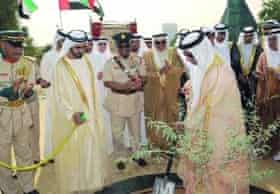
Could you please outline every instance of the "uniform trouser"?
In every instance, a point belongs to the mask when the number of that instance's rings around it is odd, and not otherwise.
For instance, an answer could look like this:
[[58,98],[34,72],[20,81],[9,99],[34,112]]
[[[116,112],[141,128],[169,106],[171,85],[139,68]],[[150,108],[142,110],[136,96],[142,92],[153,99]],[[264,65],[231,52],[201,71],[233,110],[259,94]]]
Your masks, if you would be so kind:
[[114,151],[115,153],[119,153],[123,152],[126,148],[126,146],[124,144],[123,135],[125,128],[126,122],[130,131],[132,147],[133,151],[137,150],[139,148],[140,142],[140,122],[141,114],[140,112],[130,117],[121,117],[117,115],[111,114],[111,122],[113,137],[113,141]]
[[30,110],[32,118],[32,126],[30,132],[31,132],[30,137],[30,145],[31,145],[33,161],[39,161],[40,159],[40,147],[39,143],[40,139],[40,122],[39,113],[40,115],[39,108],[39,101],[37,97],[36,99],[29,103],[28,102],[28,106]]
[[[32,153],[29,142],[30,137],[31,116],[29,110],[25,107],[27,106],[23,106],[15,109],[0,108],[0,145],[1,149],[0,154],[0,160],[6,163],[11,164],[11,151],[13,146],[15,154],[15,158],[17,166],[27,166],[32,164]],[[17,172],[18,179],[17,180],[12,177],[12,172],[6,168],[0,167],[0,187],[4,194],[17,194],[21,189],[25,192],[29,192],[33,190],[33,172]]]

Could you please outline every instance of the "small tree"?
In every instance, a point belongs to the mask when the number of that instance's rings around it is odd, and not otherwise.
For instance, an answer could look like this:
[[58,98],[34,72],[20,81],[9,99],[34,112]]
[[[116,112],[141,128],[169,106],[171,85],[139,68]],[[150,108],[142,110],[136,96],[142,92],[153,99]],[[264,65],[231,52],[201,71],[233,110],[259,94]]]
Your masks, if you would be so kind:
[[[235,163],[244,160],[244,156],[248,156],[249,166],[249,179],[251,183],[256,183],[261,181],[266,178],[271,177],[274,173],[274,171],[270,169],[261,170],[257,169],[256,162],[259,157],[267,154],[270,150],[268,143],[272,136],[277,133],[277,130],[280,122],[277,120],[266,128],[263,128],[259,123],[259,119],[254,110],[246,117],[247,122],[249,122],[251,131],[248,135],[240,134],[239,129],[234,129],[226,128],[228,139],[224,146],[228,149],[228,150],[220,164],[215,170],[209,173],[207,165],[211,158],[214,150],[214,142],[208,134],[207,129],[199,128],[190,131],[187,129],[178,133],[177,131],[166,123],[158,121],[149,121],[148,126],[160,132],[167,142],[167,149],[163,150],[152,145],[141,148],[138,152],[134,153],[129,160],[143,158],[157,157],[159,161],[167,159],[162,155],[170,155],[179,156],[182,158],[186,157],[190,161],[196,166],[194,173],[198,181],[193,184],[195,189],[200,180],[204,180],[208,183],[209,176],[214,172],[223,172],[225,165]],[[195,120],[191,121],[196,127],[202,122],[202,117],[198,116]],[[234,181],[232,186],[237,186]],[[207,187],[207,183],[203,186]],[[238,194],[235,191],[234,194]]]
[[33,39],[29,36],[29,32],[27,27],[23,26],[25,27],[22,27],[22,30],[26,32],[28,35],[28,36],[25,42],[26,43],[25,50],[25,55],[29,56],[38,57],[40,54],[39,49],[35,47],[34,47],[33,43]]
[[5,30],[9,29],[14,30],[19,29],[16,13],[17,13],[17,0],[0,0],[0,30]]
[[[18,30],[21,28],[18,21],[17,13],[18,9],[17,0],[0,0],[0,31],[3,30]],[[35,47],[33,45],[33,39],[30,37],[28,37],[26,41],[26,45],[25,52],[26,55],[31,56],[38,57],[36,56],[40,55],[39,50]],[[28,30],[27,27],[22,27],[22,30],[27,32],[28,34]]]
[[279,13],[280,7],[280,0],[263,0],[263,7],[259,14],[260,19],[264,21],[266,20],[273,19],[280,20],[280,11]]

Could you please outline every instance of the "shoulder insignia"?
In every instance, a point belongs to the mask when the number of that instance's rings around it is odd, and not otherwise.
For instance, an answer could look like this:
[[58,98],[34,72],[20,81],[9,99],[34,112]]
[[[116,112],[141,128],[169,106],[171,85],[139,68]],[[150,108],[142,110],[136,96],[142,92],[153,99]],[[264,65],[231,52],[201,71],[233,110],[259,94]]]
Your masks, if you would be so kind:
[[23,56],[23,60],[24,59],[29,62],[35,63],[36,62],[36,58],[35,57],[27,56]]

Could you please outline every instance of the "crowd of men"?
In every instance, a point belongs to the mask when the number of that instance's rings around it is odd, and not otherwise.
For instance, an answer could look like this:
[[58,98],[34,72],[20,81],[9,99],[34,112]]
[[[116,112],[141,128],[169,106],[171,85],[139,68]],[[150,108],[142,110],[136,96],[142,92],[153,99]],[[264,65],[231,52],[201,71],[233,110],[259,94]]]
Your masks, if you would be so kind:
[[[176,44],[170,48],[167,33],[154,34],[151,38],[145,38],[140,35],[127,32],[115,34],[113,38],[117,49],[116,53],[112,52],[108,37],[93,37],[84,31],[76,30],[65,32],[58,30],[51,49],[43,56],[39,66],[33,58],[24,56],[24,42],[27,34],[19,31],[0,31],[0,42],[2,57],[0,64],[0,161],[11,164],[11,151],[13,147],[17,166],[28,166],[48,158],[67,136],[73,133],[66,145],[56,158],[51,158],[50,162],[54,162],[56,179],[59,186],[58,194],[68,194],[81,191],[97,191],[102,189],[110,175],[107,171],[110,158],[126,158],[143,146],[149,143],[162,148],[166,147],[167,142],[154,126],[148,124],[148,120],[165,122],[174,127],[178,121],[186,121],[186,128],[193,128],[192,120],[205,110],[205,121],[209,127],[209,133],[217,142],[215,162],[219,161],[219,154],[223,154],[223,130],[227,127],[240,127],[240,133],[246,133],[244,123],[248,134],[250,130],[250,122],[242,120],[255,111],[260,119],[261,127],[266,128],[278,120],[280,101],[279,97],[280,63],[280,25],[273,20],[264,25],[261,34],[254,27],[244,27],[237,43],[229,42],[229,27],[220,23],[213,28],[201,28],[200,30],[178,33]],[[33,187],[34,177],[33,171],[16,172],[17,180],[10,170],[0,166],[0,189],[5,194],[14,194],[18,193],[35,194],[40,193]],[[40,88],[44,88],[46,95],[44,134],[44,148],[40,158],[39,143],[40,131],[39,100],[37,92]],[[280,160],[279,135],[275,133],[270,142],[274,160]],[[227,184],[224,188],[210,187],[210,193],[229,193]],[[247,173],[240,167],[247,161],[241,160],[236,165],[236,176]],[[134,159],[135,164],[144,167],[149,163],[144,159]],[[125,161],[121,160],[116,165],[120,171],[126,168]],[[239,193],[248,193],[248,186],[240,184]],[[189,175],[183,175],[183,179],[190,181]],[[231,182],[225,177],[220,175],[221,180]],[[186,192],[188,194],[194,191],[189,187]]]

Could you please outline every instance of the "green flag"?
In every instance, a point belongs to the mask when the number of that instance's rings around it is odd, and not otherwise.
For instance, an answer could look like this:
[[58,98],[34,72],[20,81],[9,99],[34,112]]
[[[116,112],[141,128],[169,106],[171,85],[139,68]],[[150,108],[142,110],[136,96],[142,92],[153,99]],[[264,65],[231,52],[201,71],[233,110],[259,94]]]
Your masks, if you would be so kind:
[[25,12],[31,13],[35,12],[38,8],[37,4],[32,0],[23,0],[23,7]]
[[90,7],[89,2],[88,0],[83,0],[79,1],[82,2],[80,3],[87,7]]

